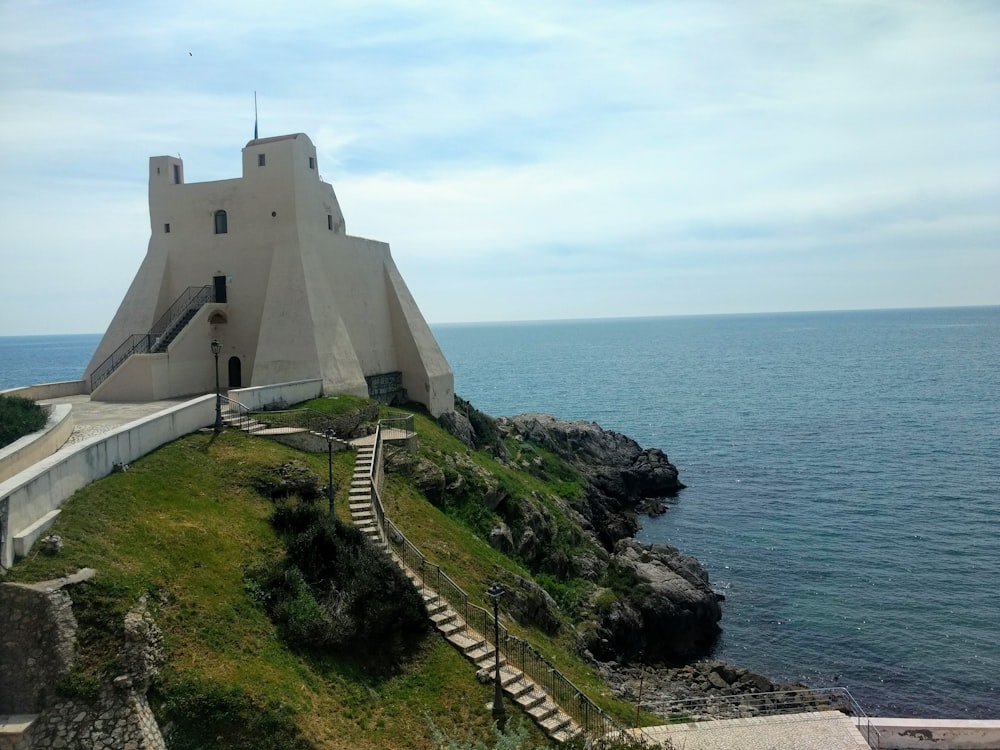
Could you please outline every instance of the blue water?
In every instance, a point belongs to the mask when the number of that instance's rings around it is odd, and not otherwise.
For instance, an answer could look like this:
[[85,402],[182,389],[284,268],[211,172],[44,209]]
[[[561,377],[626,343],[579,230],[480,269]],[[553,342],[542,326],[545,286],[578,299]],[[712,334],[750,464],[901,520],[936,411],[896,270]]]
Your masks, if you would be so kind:
[[486,413],[501,415],[537,410],[568,419],[591,419],[668,453],[687,485],[664,516],[644,520],[640,540],[671,543],[701,559],[727,597],[716,655],[781,679],[800,680],[813,686],[845,685],[873,714],[1000,719],[1000,544],[996,536],[1000,499],[1000,307],[931,310],[792,314],[439,326],[434,331],[456,374],[456,391]]
[[[645,520],[641,540],[671,542],[702,560],[727,598],[716,655],[781,679],[800,680],[815,686],[846,685],[873,714],[1000,719],[1000,593],[1000,544],[996,536],[1000,492],[1000,307],[935,310],[694,317],[567,322],[435,326],[435,333],[456,374],[456,391],[495,416],[540,410],[563,418],[593,420],[667,452],[687,485],[664,516]],[[0,388],[80,378],[101,336],[0,337]]]
[[101,338],[101,334],[0,337],[0,390],[15,387],[80,379]]

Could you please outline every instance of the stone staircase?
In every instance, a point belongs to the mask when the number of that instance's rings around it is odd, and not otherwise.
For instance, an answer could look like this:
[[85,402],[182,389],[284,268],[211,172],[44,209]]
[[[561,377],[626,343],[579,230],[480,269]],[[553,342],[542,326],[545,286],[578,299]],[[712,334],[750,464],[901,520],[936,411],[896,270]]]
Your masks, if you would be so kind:
[[[352,521],[372,542],[386,550],[421,593],[430,619],[441,635],[492,682],[496,675],[496,649],[483,636],[471,628],[448,603],[424,583],[417,574],[406,566],[382,537],[375,514],[371,489],[371,478],[374,474],[375,446],[356,442],[357,452],[349,494],[349,505]],[[506,695],[524,711],[553,741],[564,742],[577,735],[582,729],[551,698],[548,694],[520,670],[508,664],[501,653],[500,662],[501,685]]]

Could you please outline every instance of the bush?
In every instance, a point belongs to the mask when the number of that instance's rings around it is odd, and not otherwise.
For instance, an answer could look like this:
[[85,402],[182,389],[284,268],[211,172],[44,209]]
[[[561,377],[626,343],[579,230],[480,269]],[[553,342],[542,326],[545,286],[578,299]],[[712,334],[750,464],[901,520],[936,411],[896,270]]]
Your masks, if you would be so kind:
[[306,649],[329,649],[380,671],[392,669],[413,652],[429,631],[430,626],[423,600],[412,584],[384,552],[373,545],[360,530],[329,516],[313,504],[301,503],[296,506],[280,506],[271,517],[273,525],[287,537],[287,553],[284,559],[248,574],[247,587],[264,606],[289,644]]
[[16,396],[6,396],[0,395],[0,448],[7,446],[20,438],[42,429],[46,425],[48,417],[46,410],[31,400]]
[[314,746],[304,738],[295,723],[295,718],[290,708],[276,703],[265,703],[251,696],[240,688],[222,685],[200,678],[187,678],[165,687],[154,687],[151,696],[158,708],[156,712],[167,746],[173,750],[198,750],[223,747],[233,750],[267,750],[278,747],[293,750],[308,750]]

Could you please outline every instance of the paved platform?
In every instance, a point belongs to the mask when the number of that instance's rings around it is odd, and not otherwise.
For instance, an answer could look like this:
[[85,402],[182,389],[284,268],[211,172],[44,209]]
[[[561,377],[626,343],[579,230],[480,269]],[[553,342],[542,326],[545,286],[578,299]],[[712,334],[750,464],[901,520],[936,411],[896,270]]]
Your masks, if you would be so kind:
[[188,398],[138,403],[119,403],[91,401],[89,394],[41,400],[39,404],[71,404],[74,429],[66,444],[72,444],[112,430],[116,427],[156,413],[170,407],[186,402]]
[[686,750],[815,750],[869,750],[869,746],[851,717],[836,711],[815,712],[740,719],[705,721],[643,728],[644,737],[654,742],[670,739],[676,747]]

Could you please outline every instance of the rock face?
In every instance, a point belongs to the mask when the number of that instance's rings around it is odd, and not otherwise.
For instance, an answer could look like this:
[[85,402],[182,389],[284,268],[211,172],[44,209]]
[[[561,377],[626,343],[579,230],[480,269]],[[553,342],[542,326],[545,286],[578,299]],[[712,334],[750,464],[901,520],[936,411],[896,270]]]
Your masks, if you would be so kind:
[[634,662],[680,664],[703,655],[709,651],[720,631],[718,623],[721,618],[719,598],[710,588],[707,573],[697,560],[668,545],[643,545],[633,540],[621,540],[617,546],[611,562],[619,571],[630,572],[637,582],[630,596],[598,609],[597,627],[585,632],[582,645],[597,661],[625,663]]
[[[717,660],[704,660],[677,668],[652,670],[640,667],[618,668],[604,667],[602,674],[616,696],[628,702],[636,702],[640,696],[640,678],[642,705],[657,713],[666,714],[675,712],[694,717],[713,718],[734,718],[766,714],[770,704],[785,699],[781,692],[806,690],[805,685],[777,683],[763,675]],[[818,708],[839,708],[835,705],[825,705],[830,699],[819,694],[810,696],[797,693],[799,701],[811,701]],[[710,695],[710,701],[703,700]],[[752,699],[746,696],[760,696]]]
[[611,550],[620,539],[631,537],[638,531],[637,512],[656,505],[662,498],[674,495],[685,486],[679,481],[677,469],[660,449],[643,449],[637,442],[622,434],[604,429],[592,422],[560,420],[545,414],[525,414],[496,420],[499,427],[549,450],[575,467],[587,479],[588,487],[584,505],[578,509],[606,549]]

